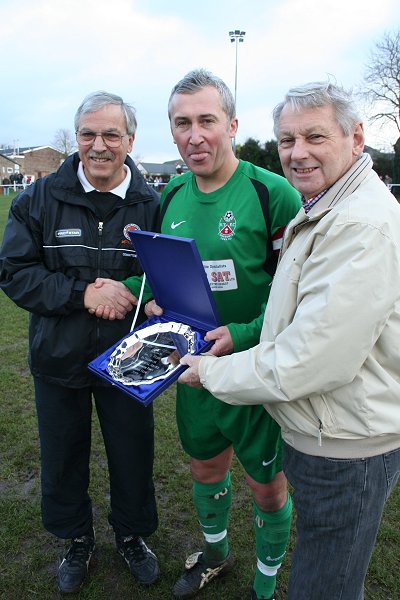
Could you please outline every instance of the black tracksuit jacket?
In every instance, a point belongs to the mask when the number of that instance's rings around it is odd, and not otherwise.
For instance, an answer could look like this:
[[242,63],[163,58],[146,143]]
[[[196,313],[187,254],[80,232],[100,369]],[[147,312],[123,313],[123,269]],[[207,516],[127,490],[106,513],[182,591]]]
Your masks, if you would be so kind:
[[110,213],[104,218],[100,217],[89,194],[85,194],[77,176],[79,156],[75,153],[65,161],[57,172],[38,180],[18,195],[12,204],[0,254],[0,287],[19,306],[30,312],[29,343],[29,362],[32,374],[50,383],[73,387],[103,383],[86,369],[89,362],[129,332],[133,311],[122,321],[108,321],[91,316],[83,304],[85,286],[98,276],[120,280],[143,273],[127,233],[127,229],[137,227],[143,230],[159,231],[159,195],[148,187],[131,159],[127,156],[126,163],[131,171],[132,179],[125,199],[119,198]]

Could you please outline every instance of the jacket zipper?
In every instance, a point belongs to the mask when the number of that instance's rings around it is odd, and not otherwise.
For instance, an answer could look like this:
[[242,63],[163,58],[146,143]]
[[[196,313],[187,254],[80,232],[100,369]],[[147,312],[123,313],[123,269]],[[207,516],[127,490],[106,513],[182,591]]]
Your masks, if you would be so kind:
[[[103,222],[99,220],[98,225],[98,249],[97,272],[97,276],[100,277],[101,275],[101,254],[102,246]],[[100,336],[100,323],[101,319],[97,317],[96,332],[96,337],[97,355],[99,352],[98,348]]]
[[99,221],[98,226],[98,240],[99,238],[98,245],[98,251],[99,249],[98,258],[98,277],[100,277],[101,273],[100,267],[101,265],[101,258],[102,242],[103,226],[103,222]]
[[319,420],[319,425],[318,440],[318,444],[321,448],[322,444],[322,437],[323,427],[322,422],[323,421]]

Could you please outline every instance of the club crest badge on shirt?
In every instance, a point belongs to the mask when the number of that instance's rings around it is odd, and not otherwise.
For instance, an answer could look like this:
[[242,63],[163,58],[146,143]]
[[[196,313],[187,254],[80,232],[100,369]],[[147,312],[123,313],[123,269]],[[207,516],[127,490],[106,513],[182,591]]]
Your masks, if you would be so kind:
[[130,224],[126,224],[123,229],[123,234],[126,239],[130,242],[131,242],[131,238],[129,236],[129,231],[134,231],[142,229],[137,224],[133,223],[128,223]]
[[220,219],[219,224],[219,235],[222,240],[228,240],[232,239],[235,233],[236,225],[236,219],[232,211],[228,210]]
[[123,231],[124,238],[121,241],[121,245],[128,247],[126,246],[132,247],[132,242],[129,236],[129,231],[133,231],[142,229],[137,224],[133,223],[129,223],[124,226]]

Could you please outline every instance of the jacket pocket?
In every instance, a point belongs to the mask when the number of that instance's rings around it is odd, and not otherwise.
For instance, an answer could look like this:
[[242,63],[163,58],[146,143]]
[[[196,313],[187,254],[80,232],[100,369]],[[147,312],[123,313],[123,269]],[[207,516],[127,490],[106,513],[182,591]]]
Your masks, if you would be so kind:
[[315,416],[316,422],[318,423],[318,427],[321,434],[334,434],[338,432],[339,426],[332,409],[333,399],[329,400],[329,394],[317,394],[309,396],[309,401]]

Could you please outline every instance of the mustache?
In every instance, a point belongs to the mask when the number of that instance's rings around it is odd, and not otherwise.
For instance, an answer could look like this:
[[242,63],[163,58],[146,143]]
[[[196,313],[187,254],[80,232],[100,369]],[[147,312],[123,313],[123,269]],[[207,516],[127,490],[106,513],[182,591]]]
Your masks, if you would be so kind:
[[87,154],[88,158],[106,159],[110,159],[112,160],[114,159],[114,155],[109,151],[97,152],[92,150]]

